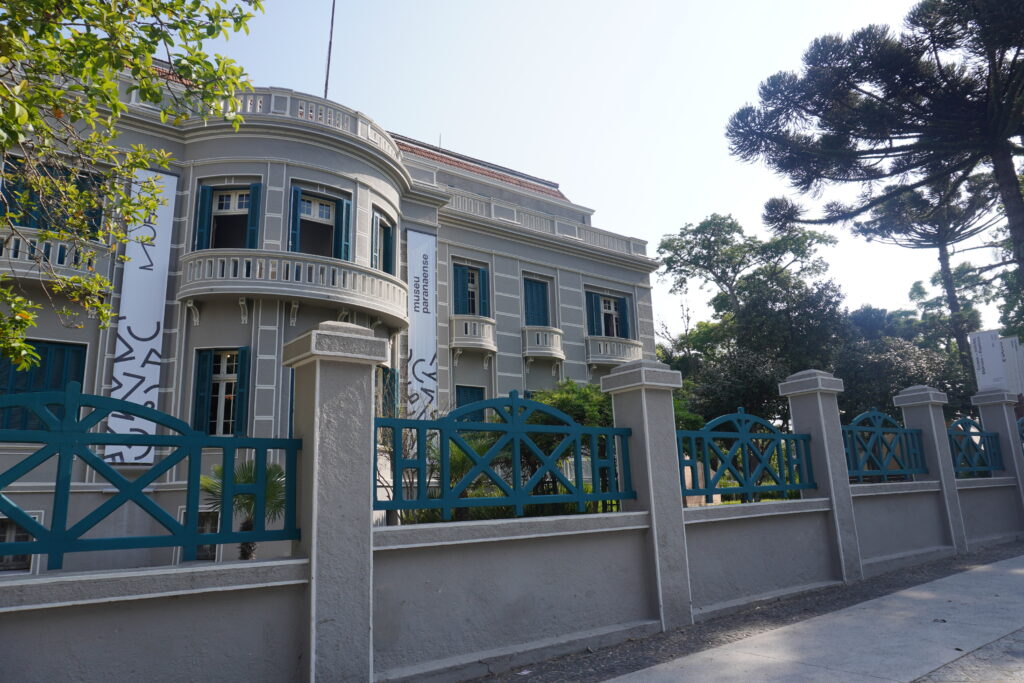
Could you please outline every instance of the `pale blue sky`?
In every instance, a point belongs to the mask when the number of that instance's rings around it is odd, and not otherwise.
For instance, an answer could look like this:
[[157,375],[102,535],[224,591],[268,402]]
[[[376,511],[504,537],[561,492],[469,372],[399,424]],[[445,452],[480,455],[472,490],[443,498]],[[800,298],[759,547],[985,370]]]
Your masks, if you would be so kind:
[[[570,200],[595,209],[594,226],[647,239],[653,256],[661,236],[713,213],[731,213],[750,231],[761,231],[760,214],[765,199],[786,192],[785,184],[761,166],[741,163],[729,155],[723,130],[731,113],[755,99],[759,82],[776,71],[798,69],[801,54],[813,38],[826,33],[845,33],[873,22],[900,25],[911,0],[774,0],[703,1],[507,0],[381,0],[356,3],[338,0],[329,98],[365,113],[389,130],[466,154],[558,182]],[[223,51],[242,61],[257,85],[274,85],[322,95],[330,0],[267,1],[267,13],[251,22],[251,36],[232,39]],[[927,279],[936,268],[934,254],[863,243],[836,229],[841,245],[824,253],[852,308],[867,303],[889,308],[910,307],[906,294],[914,280]],[[679,330],[679,300],[655,277],[655,318]],[[709,316],[703,305],[710,293],[692,289],[689,299],[697,320]]]

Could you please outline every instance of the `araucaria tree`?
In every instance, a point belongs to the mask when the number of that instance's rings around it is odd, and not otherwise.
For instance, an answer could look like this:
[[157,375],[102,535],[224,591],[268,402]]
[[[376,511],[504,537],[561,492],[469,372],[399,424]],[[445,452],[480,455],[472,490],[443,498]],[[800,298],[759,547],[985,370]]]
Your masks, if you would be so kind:
[[[853,232],[867,238],[914,249],[936,249],[939,265],[936,281],[942,287],[944,304],[951,336],[955,339],[959,361],[965,374],[971,377],[973,373],[969,355],[968,334],[976,328],[978,315],[970,300],[961,301],[959,281],[969,276],[977,281],[978,275],[969,267],[970,275],[961,268],[957,278],[951,265],[952,250],[956,245],[992,228],[1001,221],[1001,216],[993,210],[996,200],[987,175],[971,177],[960,190],[952,188],[948,179],[899,194],[872,209],[868,220],[855,222]],[[1004,264],[996,264],[987,268],[1000,268]]]
[[1015,161],[1024,151],[1024,0],[925,0],[914,7],[905,19],[905,30],[897,36],[885,26],[869,26],[847,37],[828,35],[815,40],[804,55],[802,73],[780,72],[760,85],[760,104],[741,108],[731,118],[727,131],[732,153],[747,161],[761,160],[779,174],[787,177],[798,192],[809,193],[833,183],[854,183],[862,190],[856,201],[828,203],[822,217],[806,218],[800,206],[787,199],[769,200],[765,210],[766,221],[775,226],[796,222],[844,222],[908,191],[942,181],[954,192],[979,170],[991,170],[1008,224],[1013,256],[1019,271],[1024,267],[1024,202]]
[[[214,0],[74,0],[7,0],[0,5],[0,173],[0,240],[27,239],[22,228],[36,229],[31,238],[69,243],[79,263],[88,264],[101,252],[116,253],[119,245],[133,238],[130,230],[152,214],[160,201],[155,183],[136,180],[138,170],[167,167],[170,155],[164,150],[118,144],[120,125],[130,99],[154,107],[165,121],[179,122],[191,116],[223,116],[238,125],[236,93],[248,86],[242,69],[233,60],[204,51],[204,42],[245,29],[253,11],[262,11],[262,0],[248,0],[235,4]],[[103,275],[86,267],[80,275],[69,276],[52,267],[41,249],[35,255],[44,294],[17,293],[9,280],[0,283],[0,354],[24,368],[39,360],[25,338],[41,299],[56,308],[67,324],[77,324],[77,315],[88,310],[105,325],[113,314],[106,300],[112,285]]]

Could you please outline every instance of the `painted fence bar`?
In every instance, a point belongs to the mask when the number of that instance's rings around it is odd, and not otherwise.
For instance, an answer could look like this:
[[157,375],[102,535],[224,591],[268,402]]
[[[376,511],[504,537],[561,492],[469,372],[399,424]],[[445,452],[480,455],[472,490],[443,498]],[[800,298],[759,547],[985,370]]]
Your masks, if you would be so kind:
[[708,503],[713,502],[715,495],[739,496],[743,502],[750,502],[765,494],[785,494],[815,487],[810,455],[810,436],[806,434],[784,434],[764,419],[749,415],[740,407],[736,413],[719,417],[707,423],[703,429],[695,431],[677,431],[677,448],[684,495],[703,495]]
[[[54,508],[47,529],[7,496],[0,494],[0,510],[35,540],[0,543],[0,555],[22,554],[47,555],[47,569],[62,569],[65,553],[146,548],[181,547],[183,561],[195,560],[198,546],[217,544],[298,539],[300,533],[296,524],[296,469],[301,440],[210,436],[192,429],[188,424],[164,413],[126,401],[81,393],[81,385],[74,381],[64,391],[21,394],[0,397],[0,415],[16,414],[23,429],[0,429],[0,442],[39,447],[0,474],[0,491],[55,457]],[[252,531],[235,531],[233,514],[222,514],[217,533],[198,533],[199,510],[203,502],[200,485],[204,450],[220,450],[223,472],[221,501],[233,501],[223,508],[232,509],[241,502],[253,508]],[[79,520],[68,520],[73,465],[77,458],[116,488],[118,493]],[[139,536],[86,536],[115,511],[132,502],[166,530],[166,534]],[[179,464],[186,467],[185,512],[183,522],[151,499],[144,490]],[[133,480],[123,475],[97,452],[96,445],[108,448],[132,446],[167,450],[165,454]],[[284,504],[282,529],[266,528],[267,490],[278,482],[267,482],[268,464],[280,460],[284,469]],[[113,414],[157,425],[158,434],[115,434],[104,432],[103,421]],[[235,481],[236,466],[250,453],[255,462],[253,482]]]
[[981,425],[969,418],[965,417],[954,421],[948,430],[948,435],[956,477],[991,477],[992,473],[1003,469],[1003,459],[997,432],[984,431]]
[[581,426],[565,413],[541,403],[521,398],[515,390],[506,397],[477,402],[458,408],[439,420],[422,420],[377,417],[375,421],[376,444],[375,453],[376,480],[374,510],[440,510],[444,520],[451,520],[454,509],[482,507],[512,507],[519,517],[529,505],[574,504],[577,512],[585,512],[589,504],[615,502],[635,498],[630,475],[628,438],[630,429]]
[[922,445],[922,429],[905,429],[891,417],[877,410],[871,410],[854,417],[850,424],[842,427],[843,437],[850,479],[860,483],[867,481],[895,481],[906,480],[917,474],[927,474]]

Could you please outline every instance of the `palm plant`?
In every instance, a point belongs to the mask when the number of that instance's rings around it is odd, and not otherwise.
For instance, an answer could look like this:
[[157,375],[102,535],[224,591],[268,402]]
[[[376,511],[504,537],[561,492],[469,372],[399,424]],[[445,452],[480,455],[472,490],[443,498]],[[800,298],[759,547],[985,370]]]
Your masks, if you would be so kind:
[[[285,471],[279,464],[267,464],[265,472],[264,508],[266,522],[272,523],[283,517],[285,509]],[[200,489],[205,495],[205,502],[222,515],[225,514],[223,496],[224,471],[222,466],[217,465],[212,468],[212,476],[202,475],[200,479]],[[240,531],[253,531],[256,499],[253,494],[235,494],[231,514],[241,518]],[[244,460],[236,466],[233,476],[233,484],[253,484],[256,480],[255,460]],[[256,542],[241,542],[239,546],[239,560],[251,560],[256,558]]]

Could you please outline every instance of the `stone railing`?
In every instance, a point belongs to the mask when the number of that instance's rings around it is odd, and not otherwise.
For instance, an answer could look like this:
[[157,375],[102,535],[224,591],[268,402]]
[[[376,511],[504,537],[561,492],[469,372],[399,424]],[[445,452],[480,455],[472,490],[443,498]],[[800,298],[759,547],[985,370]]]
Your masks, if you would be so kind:
[[408,287],[400,279],[377,270],[332,258],[294,252],[238,249],[209,249],[188,253],[182,259],[182,279],[177,296],[179,300],[222,294],[275,297],[332,304],[378,314],[390,324],[405,327],[408,321],[407,309]]
[[563,331],[557,328],[545,326],[523,326],[523,355],[527,357],[534,357],[551,358],[563,360],[565,356],[562,346]]
[[495,201],[490,198],[449,187],[445,190],[453,194],[447,208],[455,212],[512,223],[529,230],[578,241],[588,245],[624,254],[645,256],[646,252],[646,241],[616,234],[540,212],[527,211],[514,205]]
[[468,315],[453,315],[450,319],[450,345],[452,349],[473,349],[497,352],[495,329],[496,324],[494,319],[480,316]]
[[613,337],[587,336],[586,340],[587,356],[587,363],[595,365],[616,365],[642,359],[643,355],[643,346],[641,342],[629,339]]
[[48,278],[51,270],[58,275],[65,276],[82,275],[91,272],[98,272],[107,275],[109,258],[106,246],[98,243],[95,246],[96,255],[91,259],[83,260],[75,246],[69,242],[54,240],[40,240],[38,229],[18,228],[18,234],[13,234],[8,231],[0,232],[0,270],[19,277],[37,277]]

